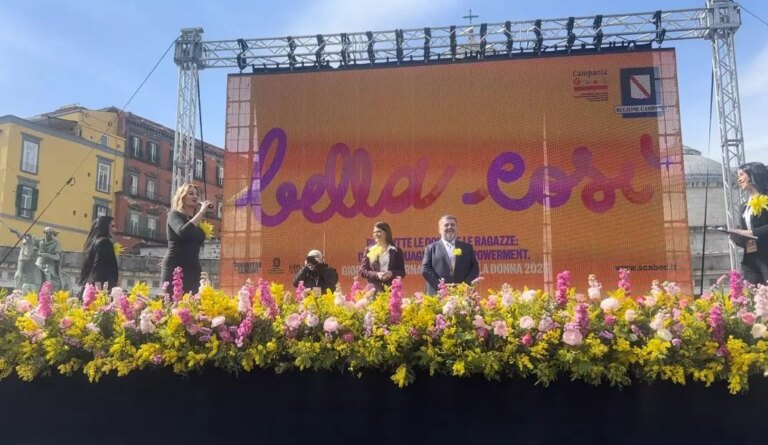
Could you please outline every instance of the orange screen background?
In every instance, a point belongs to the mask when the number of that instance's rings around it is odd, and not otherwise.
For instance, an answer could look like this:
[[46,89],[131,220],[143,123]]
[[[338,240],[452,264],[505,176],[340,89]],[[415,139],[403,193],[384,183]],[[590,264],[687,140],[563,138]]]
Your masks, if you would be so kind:
[[[388,68],[333,70],[279,74],[231,75],[228,79],[223,223],[220,285],[230,291],[240,287],[246,279],[260,277],[289,284],[310,249],[320,249],[339,273],[342,289],[348,290],[376,221],[387,221],[406,256],[405,290],[411,292],[425,289],[419,269],[424,246],[438,236],[438,219],[445,213],[458,217],[458,236],[474,245],[484,280],[480,288],[499,288],[503,283],[552,290],[558,271],[571,270],[575,284],[583,289],[591,272],[609,288],[617,284],[617,266],[630,267],[633,287],[646,291],[653,279],[675,281],[685,291],[690,291],[691,277],[674,50],[662,50],[630,53],[585,55]],[[666,107],[659,117],[627,117],[616,109],[623,104],[621,69],[653,67],[657,101]]]

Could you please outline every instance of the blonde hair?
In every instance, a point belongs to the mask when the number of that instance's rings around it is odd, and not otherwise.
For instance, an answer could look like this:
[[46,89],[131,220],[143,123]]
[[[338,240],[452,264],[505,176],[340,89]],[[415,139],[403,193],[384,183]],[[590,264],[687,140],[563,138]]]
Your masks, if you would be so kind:
[[183,199],[191,188],[196,189],[199,196],[200,191],[198,186],[192,183],[184,183],[177,189],[171,202],[171,206],[173,210],[183,211]]

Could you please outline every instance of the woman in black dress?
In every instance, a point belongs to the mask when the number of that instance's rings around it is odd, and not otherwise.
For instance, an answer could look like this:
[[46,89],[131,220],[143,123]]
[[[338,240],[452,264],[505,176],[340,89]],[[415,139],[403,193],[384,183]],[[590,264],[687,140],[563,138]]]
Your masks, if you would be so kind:
[[114,246],[111,237],[117,230],[115,220],[110,216],[101,216],[94,220],[84,246],[84,260],[78,284],[84,286],[87,282],[107,289],[118,285],[118,266]]
[[172,210],[168,213],[167,222],[167,228],[168,250],[163,260],[162,265],[161,283],[169,282],[168,290],[172,290],[173,271],[177,267],[181,267],[183,274],[183,286],[184,292],[197,293],[202,269],[199,257],[200,248],[205,240],[205,234],[199,226],[206,212],[213,208],[211,201],[199,202],[200,196],[198,186],[188,183],[180,186],[177,190],[172,201]]
[[765,284],[768,279],[768,197],[768,170],[764,164],[757,162],[750,162],[739,166],[737,173],[737,181],[740,188],[749,195],[748,203],[741,207],[739,222],[740,228],[732,231],[737,234],[730,236],[734,243],[744,248],[744,254],[742,262],[743,279],[752,284]]

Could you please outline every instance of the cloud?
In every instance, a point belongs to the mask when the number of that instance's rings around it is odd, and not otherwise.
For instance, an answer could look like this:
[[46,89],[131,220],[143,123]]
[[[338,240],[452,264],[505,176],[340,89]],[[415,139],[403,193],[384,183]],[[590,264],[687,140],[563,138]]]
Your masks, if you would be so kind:
[[768,107],[768,72],[768,43],[747,63],[739,80],[742,122],[744,137],[745,157],[747,161],[756,161],[768,163],[768,128],[765,124],[766,111]]

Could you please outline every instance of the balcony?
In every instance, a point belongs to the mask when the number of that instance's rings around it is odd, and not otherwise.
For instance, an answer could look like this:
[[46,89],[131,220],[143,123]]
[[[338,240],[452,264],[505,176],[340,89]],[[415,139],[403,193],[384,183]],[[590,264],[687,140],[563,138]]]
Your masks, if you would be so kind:
[[126,186],[118,192],[122,194],[136,199],[140,199],[160,204],[167,206],[170,206],[170,199],[165,199],[161,194],[156,191],[152,197],[147,195],[146,191],[138,191],[134,193],[135,190],[132,190],[130,186]]
[[[160,227],[158,227],[154,230],[150,230],[147,222],[148,218],[144,215],[139,215],[139,219],[137,224],[132,222],[130,215],[125,218],[122,235],[135,237],[139,237],[147,241],[151,241],[161,243],[166,243],[167,241],[164,227],[160,231]],[[157,225],[160,225],[158,220]]]

